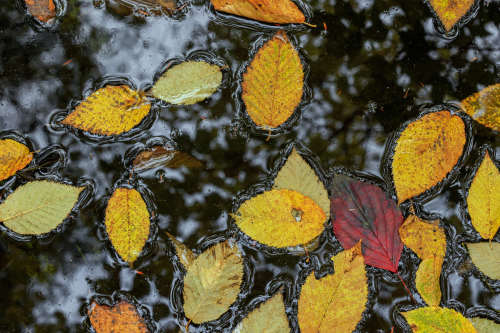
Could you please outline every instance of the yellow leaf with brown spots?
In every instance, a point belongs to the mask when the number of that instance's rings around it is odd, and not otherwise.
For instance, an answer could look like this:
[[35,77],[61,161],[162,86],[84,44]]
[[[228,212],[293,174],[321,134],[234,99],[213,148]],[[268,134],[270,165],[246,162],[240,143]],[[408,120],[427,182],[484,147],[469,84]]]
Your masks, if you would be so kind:
[[118,188],[114,192],[108,202],[105,215],[105,220],[106,230],[113,246],[121,257],[130,264],[134,262],[141,252],[149,236],[150,222],[150,216],[146,204],[142,198],[140,193],[134,189]]
[[413,332],[424,333],[434,333],[438,332],[455,333],[476,333],[476,330],[470,321],[458,312],[452,309],[436,307],[426,307],[417,309],[402,313]]
[[41,22],[46,23],[52,19],[56,16],[56,12],[55,5],[53,0],[25,0],[26,5],[30,14],[34,17]]
[[214,7],[214,9],[236,15],[245,17],[263,22],[280,24],[299,23],[299,24],[304,22],[305,18],[303,14],[293,2],[289,0],[269,0],[265,1],[257,0],[211,0]]
[[470,8],[474,4],[474,0],[429,0],[437,15],[443,24],[446,30],[449,31],[457,21],[459,21],[462,16],[465,15]]
[[350,333],[354,331],[366,307],[368,288],[364,260],[361,249],[361,240],[352,248],[332,257],[335,273],[319,279],[315,279],[314,272],[308,277],[302,288],[298,304],[298,320],[301,333]]
[[461,104],[462,109],[475,120],[481,124],[494,130],[500,130],[500,84],[496,84],[487,87],[479,92],[472,95],[462,101]]
[[146,322],[145,321],[134,306],[125,300],[120,299],[114,306],[101,305],[93,302],[88,312],[92,326],[97,333],[111,333],[115,332],[126,333],[149,333]]
[[33,158],[33,154],[31,154],[28,148],[24,145],[20,143],[10,139],[0,140],[0,181],[4,180],[15,174],[18,171],[22,169],[30,163]]
[[416,253],[420,259],[424,260],[430,256],[440,256],[444,258],[446,250],[446,238],[444,228],[438,224],[440,224],[439,220],[428,221],[420,218],[411,213],[400,228],[399,232],[401,239],[405,245]]
[[95,134],[108,136],[121,134],[130,130],[141,122],[146,117],[149,112],[151,107],[150,103],[142,94],[132,90],[128,86],[123,85],[119,86],[108,86],[100,89],[91,94],[86,100],[79,104],[77,108],[59,123],[70,126]]

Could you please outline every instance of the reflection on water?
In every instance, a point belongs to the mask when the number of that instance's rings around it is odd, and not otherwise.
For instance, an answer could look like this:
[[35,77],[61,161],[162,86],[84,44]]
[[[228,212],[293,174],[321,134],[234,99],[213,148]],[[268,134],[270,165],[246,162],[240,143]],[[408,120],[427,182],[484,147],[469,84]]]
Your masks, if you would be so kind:
[[[111,2],[70,0],[58,9],[58,20],[48,28],[33,21],[18,2],[4,1],[0,7],[0,129],[23,134],[30,149],[41,150],[32,164],[43,167],[3,182],[0,187],[2,198],[31,178],[53,177],[74,182],[95,183],[90,202],[64,223],[60,231],[41,238],[14,239],[1,224],[0,253],[0,303],[4,310],[0,322],[1,332],[91,332],[87,312],[91,299],[112,301],[122,296],[136,303],[153,331],[169,332],[186,323],[182,310],[182,268],[175,258],[166,230],[197,252],[235,233],[229,215],[247,194],[264,190],[292,144],[303,146],[311,164],[326,171],[322,177],[328,187],[331,168],[343,166],[391,187],[384,158],[402,124],[418,116],[423,109],[458,101],[497,81],[500,73],[500,10],[497,2],[482,3],[471,11],[464,26],[445,35],[425,2],[313,0],[299,4],[308,21],[318,28],[295,25],[284,27],[306,66],[306,100],[292,125],[266,139],[267,133],[254,132],[242,113],[238,90],[244,66],[252,59],[257,45],[281,28],[218,13],[206,2],[195,0],[171,17],[125,11],[119,13]],[[206,101],[190,106],[171,106],[159,103],[147,123],[132,134],[104,140],[56,126],[54,119],[73,110],[76,105],[98,88],[116,79],[147,90],[171,60],[185,59],[201,54],[229,66],[223,86]],[[479,240],[463,207],[464,181],[476,166],[484,143],[499,153],[498,133],[469,122],[471,148],[454,180],[437,192],[415,203],[420,215],[444,220],[448,242],[447,257],[441,278],[442,304],[470,316],[482,315],[500,322],[500,284],[466,265],[466,249],[460,244]],[[190,326],[193,332],[229,331],[247,314],[247,310],[284,284],[286,304],[294,333],[299,331],[296,317],[298,293],[305,278],[314,269],[320,277],[335,270],[328,258],[342,250],[330,229],[325,230],[308,264],[305,258],[255,246],[243,237],[239,240],[246,259],[246,279],[237,303],[223,318],[210,324]],[[114,188],[129,181],[148,197],[148,208],[156,213],[155,230],[146,250],[132,269],[117,258],[102,227],[105,203]],[[399,313],[414,306],[396,274],[369,267],[370,299],[358,332],[405,332],[409,329]],[[154,137],[173,142],[177,148],[206,163],[206,170],[154,169],[130,176],[129,153]],[[423,301],[415,292],[414,273],[420,261],[408,250],[404,250],[399,270],[421,306]]]

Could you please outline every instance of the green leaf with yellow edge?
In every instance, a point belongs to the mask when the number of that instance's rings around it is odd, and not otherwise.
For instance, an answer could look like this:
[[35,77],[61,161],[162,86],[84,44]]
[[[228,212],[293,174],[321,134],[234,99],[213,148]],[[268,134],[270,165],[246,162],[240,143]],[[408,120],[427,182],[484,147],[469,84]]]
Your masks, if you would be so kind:
[[139,171],[148,170],[146,169],[162,167],[175,168],[185,167],[193,169],[200,169],[204,168],[204,164],[189,154],[174,150],[169,147],[155,146],[153,148],[140,152],[133,161],[132,164],[134,170]]
[[487,87],[479,92],[472,95],[462,101],[461,104],[462,109],[475,120],[481,124],[494,130],[500,130],[500,84],[496,84]]
[[361,319],[366,306],[368,289],[364,260],[361,249],[361,240],[352,248],[332,257],[335,273],[317,280],[313,273],[307,277],[306,281],[302,288],[298,304],[298,320],[301,333],[350,333],[354,330]]
[[446,250],[446,236],[443,228],[440,224],[439,220],[428,221],[420,218],[413,214],[410,214],[400,228],[399,232],[401,239],[405,245],[411,249],[418,255],[420,259],[424,260],[430,256],[440,256],[444,258]]
[[140,193],[134,189],[122,188],[118,188],[114,192],[108,202],[105,214],[105,220],[106,230],[113,246],[120,256],[127,262],[131,264],[138,258],[149,236],[150,222],[150,216],[146,204],[142,198]]
[[474,0],[428,0],[447,31],[450,31],[454,24],[459,21],[462,16],[465,15],[470,8],[474,4]]
[[81,192],[85,187],[80,188],[58,183],[46,181],[32,181],[18,188],[10,195],[6,199],[0,206],[0,222],[3,222],[5,226],[17,233],[25,235],[40,235],[51,231],[61,224],[71,211],[76,203]]
[[436,307],[427,307],[425,308],[421,308],[402,313],[402,314],[408,322],[413,332],[424,333],[434,333],[438,332],[455,333],[477,333],[470,321],[458,312],[452,309]]
[[232,333],[290,333],[290,329],[287,317],[283,299],[282,291],[281,290],[250,313],[235,329]]
[[472,260],[475,266],[483,273],[492,279],[500,279],[500,244],[496,242],[490,242],[489,243],[485,242],[472,244],[474,243],[467,244],[467,247]]
[[309,198],[295,191],[283,189],[267,191],[248,200],[241,205],[236,214],[231,215],[235,220],[238,227],[246,234],[253,239],[259,242],[270,246],[279,247],[289,247],[307,243],[321,234],[324,228],[324,224],[326,216],[323,210]]
[[184,312],[189,321],[198,324],[210,321],[217,319],[228,310],[231,305],[235,302],[239,293],[243,279],[243,262],[242,255],[237,245],[232,239],[224,242],[216,244],[198,256],[194,261],[187,269],[187,273],[184,279],[184,289],[183,293],[184,303]]
[[277,190],[286,189],[296,191],[311,199],[324,210],[327,221],[330,216],[330,201],[328,197],[328,193],[323,184],[314,171],[304,159],[300,155],[294,147],[285,164],[278,173],[274,182],[273,189]]
[[477,332],[478,333],[496,333],[500,332],[500,325],[491,320],[486,319],[477,317],[473,318],[470,318],[470,320],[474,326]]
[[416,279],[415,281],[417,290],[425,302],[430,306],[439,306],[441,301],[440,278],[442,268],[444,260],[444,256],[438,256],[432,255],[421,262],[416,274]]
[[242,98],[245,104],[247,113],[257,126],[265,128],[275,128],[282,124],[291,116],[301,100],[303,92],[304,76],[302,65],[298,54],[284,32],[281,30],[261,47],[243,75],[242,88]]
[[221,68],[219,66],[210,64],[202,61],[188,61],[172,67],[162,75],[152,88],[151,92],[155,97],[176,105],[191,105],[207,98],[215,92],[221,84],[222,78]]
[[186,247],[183,243],[178,240],[173,236],[167,232],[166,233],[172,242],[176,251],[176,253],[179,259],[182,264],[186,269],[193,263],[197,256],[196,254]]
[[128,86],[123,85],[119,86],[108,86],[100,89],[91,94],[87,99],[78,105],[76,109],[59,123],[70,126],[95,134],[108,136],[121,134],[130,130],[137,125],[146,117],[149,112],[151,107],[150,103],[142,94],[132,90]]
[[10,139],[0,140],[0,181],[4,180],[15,174],[18,171],[22,169],[32,161],[33,155],[26,146],[20,143]]
[[488,152],[486,151],[484,159],[475,176],[469,190],[467,199],[468,209],[474,228],[478,231],[482,238],[488,239],[492,240],[500,226],[500,173],[498,169],[491,159]]

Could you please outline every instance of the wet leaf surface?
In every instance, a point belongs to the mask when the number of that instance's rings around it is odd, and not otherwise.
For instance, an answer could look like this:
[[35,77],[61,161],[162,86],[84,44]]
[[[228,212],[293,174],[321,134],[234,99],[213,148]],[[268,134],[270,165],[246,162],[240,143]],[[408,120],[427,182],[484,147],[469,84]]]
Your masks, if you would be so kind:
[[56,14],[56,10],[55,5],[53,0],[24,0],[30,14],[42,23],[46,23],[55,18]]
[[147,169],[163,167],[174,168],[186,167],[192,169],[200,169],[204,168],[204,164],[189,154],[174,150],[168,147],[156,146],[151,149],[140,152],[133,161],[132,164],[134,170],[139,171],[147,170]]
[[269,23],[287,24],[290,23],[302,23],[305,21],[305,17],[296,5],[291,0],[272,0],[268,1],[254,0],[211,0],[214,7],[217,10],[240,16],[246,17],[252,19]]
[[495,333],[500,332],[500,325],[491,320],[486,319],[477,317],[473,318],[470,318],[470,320],[474,326],[477,332],[478,333]]
[[33,158],[33,154],[31,154],[28,148],[24,145],[13,140],[9,139],[0,140],[0,181],[8,178],[13,175],[18,171],[22,169],[30,163]]
[[442,295],[440,285],[440,278],[445,256],[432,255],[422,261],[416,273],[416,277],[415,281],[417,290],[427,304],[432,307],[432,306],[436,307],[440,304]]
[[500,84],[499,84],[489,86],[482,90],[470,96],[462,101],[461,106],[465,112],[478,122],[483,125],[496,130],[500,130]]
[[173,236],[167,232],[167,236],[169,237],[173,244],[176,251],[176,253],[179,259],[183,266],[187,269],[195,260],[197,256],[195,253],[194,253],[189,249],[182,243]]
[[486,242],[481,242],[483,243],[467,244],[468,250],[474,264],[480,271],[492,279],[500,279],[500,244],[493,242],[490,243]]
[[428,0],[447,31],[450,31],[453,26],[458,22],[463,15],[465,15],[474,3],[474,0]]
[[444,332],[451,333],[477,333],[470,321],[462,315],[453,309],[434,307],[427,307],[401,313],[408,322],[413,332],[426,333]]
[[146,323],[134,306],[125,300],[120,299],[114,306],[99,305],[93,301],[89,313],[90,319],[93,327],[97,333],[113,333],[117,332],[130,333],[149,333]]

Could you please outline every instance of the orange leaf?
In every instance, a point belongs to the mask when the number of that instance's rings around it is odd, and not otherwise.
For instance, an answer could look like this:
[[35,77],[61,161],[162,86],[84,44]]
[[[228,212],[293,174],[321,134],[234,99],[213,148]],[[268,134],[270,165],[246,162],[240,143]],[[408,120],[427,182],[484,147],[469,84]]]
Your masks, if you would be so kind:
[[140,315],[134,306],[128,302],[120,299],[115,305],[111,307],[106,305],[102,306],[94,302],[92,304],[89,314],[92,325],[97,333],[111,333],[115,332],[126,333],[149,333],[145,320]]
[[434,9],[436,11],[437,15],[443,24],[446,30],[449,31],[457,21],[459,21],[462,16],[467,13],[467,12],[473,4],[475,0],[429,0],[431,5]]
[[292,1],[288,0],[269,0],[265,1],[257,0],[210,0],[216,10],[221,11],[240,16],[246,17],[252,19],[269,23],[287,24],[290,23],[303,23],[305,19],[304,15]]
[[475,120],[481,124],[495,130],[500,130],[500,104],[499,100],[500,94],[500,84],[496,84],[487,87],[481,91],[463,100],[461,105],[465,112],[471,116]]
[[41,22],[46,23],[52,19],[56,16],[55,4],[54,4],[53,0],[25,0],[29,13]]
[[28,148],[24,145],[13,140],[9,139],[0,140],[0,181],[4,180],[13,175],[19,170],[23,169],[27,165],[30,163],[33,157]]

